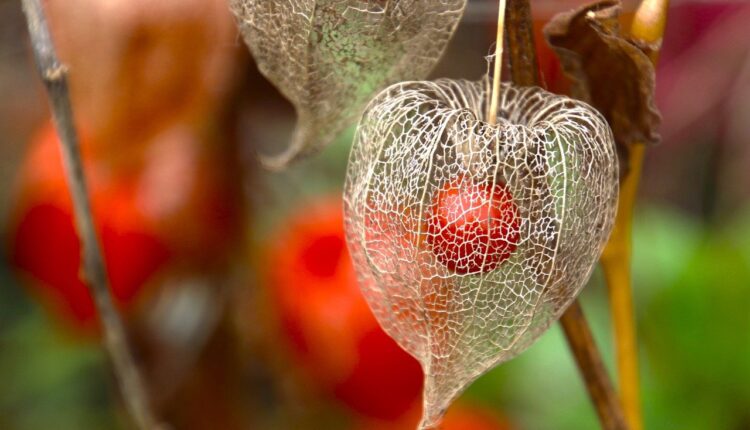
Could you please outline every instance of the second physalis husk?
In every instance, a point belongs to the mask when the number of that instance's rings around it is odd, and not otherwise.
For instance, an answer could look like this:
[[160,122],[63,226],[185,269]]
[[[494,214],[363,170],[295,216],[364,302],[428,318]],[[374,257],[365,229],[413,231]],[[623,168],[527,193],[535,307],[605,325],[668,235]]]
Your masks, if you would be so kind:
[[373,95],[393,83],[405,80],[424,79],[440,58],[463,13],[467,0],[400,0],[386,1],[336,0],[229,0],[242,34],[260,70],[296,108],[298,120],[290,146],[281,154],[264,160],[269,168],[283,168],[291,162],[321,149],[332,142],[346,127],[353,124],[363,108]]
[[587,282],[613,226],[618,190],[618,168],[612,133],[601,114],[584,103],[535,88],[521,88],[506,84],[501,87],[497,125],[487,124],[489,80],[477,82],[444,80],[395,84],[379,94],[368,106],[360,122],[350,158],[344,192],[347,239],[364,294],[382,327],[422,364],[425,375],[423,429],[436,425],[451,402],[479,375],[522,352],[560,316]]

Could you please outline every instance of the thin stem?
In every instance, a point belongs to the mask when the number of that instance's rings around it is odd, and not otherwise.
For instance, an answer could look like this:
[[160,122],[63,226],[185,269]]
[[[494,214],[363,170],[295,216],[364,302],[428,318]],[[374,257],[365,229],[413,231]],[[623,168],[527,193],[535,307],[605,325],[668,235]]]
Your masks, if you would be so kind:
[[649,55],[655,65],[658,59],[658,54],[665,31],[669,4],[669,0],[642,0],[635,14],[633,22],[631,26],[631,37],[636,41],[643,45],[649,45],[654,48],[650,50]]
[[508,0],[509,4],[506,14],[506,23],[508,30],[506,34],[508,42],[511,79],[516,85],[525,86],[538,86],[540,81],[538,71],[538,65],[534,40],[530,4],[528,0]]
[[499,3],[497,27],[495,51],[495,58],[493,74],[493,81],[490,106],[488,116],[488,123],[491,125],[495,125],[497,120],[497,116],[501,78],[503,55],[503,47],[504,43],[503,39],[506,4],[506,0],[500,0]]
[[136,425],[143,430],[152,430],[158,428],[152,412],[142,378],[127,343],[124,327],[116,310],[110,293],[106,271],[93,219],[73,115],[67,80],[67,69],[58,59],[52,42],[40,0],[21,0],[25,14],[38,69],[47,90],[55,126],[59,134],[63,159],[69,190],[72,196],[76,228],[81,239],[82,270],[97,307],[103,325],[105,346],[113,365],[125,404]]
[[639,373],[637,356],[638,352],[637,343],[637,333],[634,318],[634,307],[632,295],[630,273],[630,259],[629,255],[620,259],[602,260],[602,265],[610,296],[610,309],[616,342],[616,358],[618,374],[619,390],[626,416],[632,430],[640,430],[642,426],[641,418]]
[[[627,429],[623,416],[623,412],[598,349],[593,338],[589,325],[582,311],[578,299],[565,311],[560,320],[568,343],[574,356],[602,425],[605,430],[623,430]],[[507,13],[509,54],[511,63],[511,75],[515,84],[523,86],[539,86],[539,78],[529,0],[509,0],[509,7]]]
[[645,149],[643,144],[635,144],[630,148],[629,161],[630,169],[621,182],[618,211],[615,225],[609,241],[601,258],[601,262],[609,292],[610,307],[615,336],[619,389],[628,422],[632,430],[642,429],[639,376],[637,354],[637,335],[632,291],[631,272],[631,255],[632,217]]
[[[639,430],[643,429],[641,406],[636,323],[632,289],[631,268],[632,240],[632,219],[646,146],[641,143],[635,143],[630,146],[628,156],[630,169],[621,181],[618,211],[613,232],[602,256],[601,261],[609,292],[612,318],[615,336],[619,389],[626,417],[631,430]],[[665,29],[669,0],[643,0],[636,11],[631,28],[631,37],[649,56],[653,64],[656,65]]]
[[628,428],[624,419],[621,407],[615,393],[579,302],[576,300],[566,311],[560,319],[567,341],[575,358],[588,390],[591,399],[594,405],[604,430],[624,430]]

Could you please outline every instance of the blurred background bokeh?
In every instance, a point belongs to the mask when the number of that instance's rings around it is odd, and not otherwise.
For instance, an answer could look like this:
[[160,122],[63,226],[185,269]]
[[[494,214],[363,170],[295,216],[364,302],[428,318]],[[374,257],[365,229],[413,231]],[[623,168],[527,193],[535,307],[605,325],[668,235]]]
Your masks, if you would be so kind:
[[[278,174],[262,170],[254,155],[279,151],[291,134],[295,113],[275,89],[258,73],[236,31],[225,0],[49,0],[45,2],[59,54],[69,66],[73,97],[97,222],[116,301],[123,314],[158,413],[177,429],[413,429],[420,410],[420,366],[381,331],[360,295],[343,238],[340,195],[352,129],[322,154]],[[662,143],[648,152],[635,223],[634,276],[646,429],[750,430],[750,1],[673,0],[657,78],[657,99],[663,114]],[[19,1],[0,1],[0,430],[125,429],[127,422],[106,357],[96,342],[101,335],[92,301],[78,277],[79,251],[60,156],[44,93],[35,72]],[[597,429],[598,423],[559,327],[554,327],[524,354],[479,379],[450,411],[445,430],[558,429]],[[494,40],[496,0],[471,0],[461,26],[433,76],[475,79],[487,70],[486,57]],[[613,348],[605,285],[598,270],[581,297],[610,370],[613,366]],[[547,87],[563,93],[568,87],[551,53],[538,38],[542,72]],[[581,1],[532,0],[537,25]]]

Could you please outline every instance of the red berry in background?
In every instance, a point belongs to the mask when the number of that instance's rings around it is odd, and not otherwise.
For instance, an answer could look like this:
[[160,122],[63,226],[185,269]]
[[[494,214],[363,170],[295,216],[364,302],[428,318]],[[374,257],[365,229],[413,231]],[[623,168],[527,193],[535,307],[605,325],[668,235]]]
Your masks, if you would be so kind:
[[295,213],[283,225],[283,230],[272,238],[272,246],[266,263],[268,283],[278,308],[283,326],[291,341],[291,345],[296,358],[321,387],[357,413],[366,416],[387,420],[397,419],[419,403],[423,377],[419,363],[403,350],[380,328],[360,292],[345,241],[341,199],[336,197],[295,209]]
[[507,186],[503,182],[489,183],[476,183],[470,178],[461,177],[455,180],[447,182],[435,193],[427,220],[427,239],[437,259],[452,271],[461,274],[472,274],[488,272],[496,268],[516,250],[520,237],[520,221],[518,209]]
[[[229,193],[218,180],[223,164],[208,168],[215,162],[200,155],[199,141],[186,135],[182,127],[174,127],[152,143],[154,148],[161,148],[167,153],[145,158],[138,169],[119,171],[103,160],[95,159],[88,154],[87,138],[83,140],[84,159],[92,205],[115,302],[126,311],[141,297],[145,287],[157,284],[160,277],[170,271],[209,268],[229,252],[231,238],[235,236],[238,216],[228,197]],[[80,244],[74,224],[72,205],[67,186],[57,135],[51,126],[46,126],[34,139],[21,169],[16,191],[18,196],[11,214],[9,233],[11,262],[24,276],[28,284],[52,309],[53,313],[77,328],[89,333],[97,328],[95,307],[80,274]],[[153,162],[160,166],[161,175],[147,174]],[[214,201],[226,197],[227,201]]]
[[[14,221],[10,229],[12,264],[28,275],[39,294],[59,313],[76,324],[89,328],[93,326],[95,314],[93,301],[80,277],[80,244],[74,224],[71,200],[68,191],[56,134],[52,127],[47,126],[35,137],[21,171],[19,195],[13,214]],[[131,193],[126,183],[110,183],[106,170],[89,168],[93,165],[87,162],[89,169],[89,185],[94,196],[92,205],[96,217],[113,295],[118,304],[124,305],[132,302],[138,286],[146,281],[170,256],[167,247],[155,234],[142,215],[134,208],[123,203]],[[117,218],[102,217],[102,208],[114,203],[118,205]]]

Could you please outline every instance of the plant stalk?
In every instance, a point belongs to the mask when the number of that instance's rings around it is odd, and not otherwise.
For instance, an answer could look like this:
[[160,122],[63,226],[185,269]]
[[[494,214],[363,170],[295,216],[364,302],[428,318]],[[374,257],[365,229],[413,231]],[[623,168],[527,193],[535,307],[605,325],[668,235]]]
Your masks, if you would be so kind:
[[538,86],[540,82],[538,70],[538,64],[534,39],[530,4],[529,0],[508,0],[508,6],[506,14],[506,25],[508,29],[506,35],[508,46],[511,77],[512,82],[520,86]]
[[160,428],[151,409],[144,383],[129,346],[123,324],[115,307],[110,292],[106,270],[93,219],[84,171],[69,93],[66,68],[57,57],[40,0],[21,0],[28,27],[37,67],[46,88],[55,126],[60,137],[62,156],[69,190],[73,203],[75,223],[81,242],[82,263],[81,272],[92,295],[102,322],[105,348],[112,363],[125,405],[136,426],[142,430],[152,430]]
[[498,15],[496,34],[495,55],[492,85],[491,99],[487,121],[491,125],[495,125],[497,121],[497,113],[498,109],[503,60],[504,30],[504,26],[506,6],[506,0],[499,0]]
[[596,411],[603,429],[608,430],[624,430],[628,429],[619,400],[616,395],[608,374],[578,299],[565,311],[560,321],[569,346],[575,358],[591,399]]
[[[630,146],[628,156],[630,169],[621,181],[617,215],[613,232],[601,258],[601,262],[609,291],[611,312],[616,344],[616,353],[620,395],[627,420],[632,430],[639,430],[643,428],[641,408],[636,321],[633,300],[631,269],[632,241],[632,219],[646,146],[642,143],[635,143]],[[631,28],[631,37],[649,56],[653,64],[656,65],[666,25],[669,0],[643,0],[636,11]]]
[[[625,422],[622,407],[616,394],[587,321],[577,299],[565,312],[560,319],[568,344],[571,349],[603,428],[607,430],[624,430],[628,428]],[[529,0],[509,0],[506,19],[508,29],[506,33],[508,42],[512,79],[515,84],[523,86],[538,86],[540,82],[534,40],[530,5]]]
[[627,420],[632,430],[642,430],[637,338],[631,279],[632,216],[645,150],[644,144],[635,144],[630,148],[629,161],[630,169],[621,182],[618,209],[615,225],[607,245],[600,259],[609,293],[610,310],[615,337],[619,390]]

